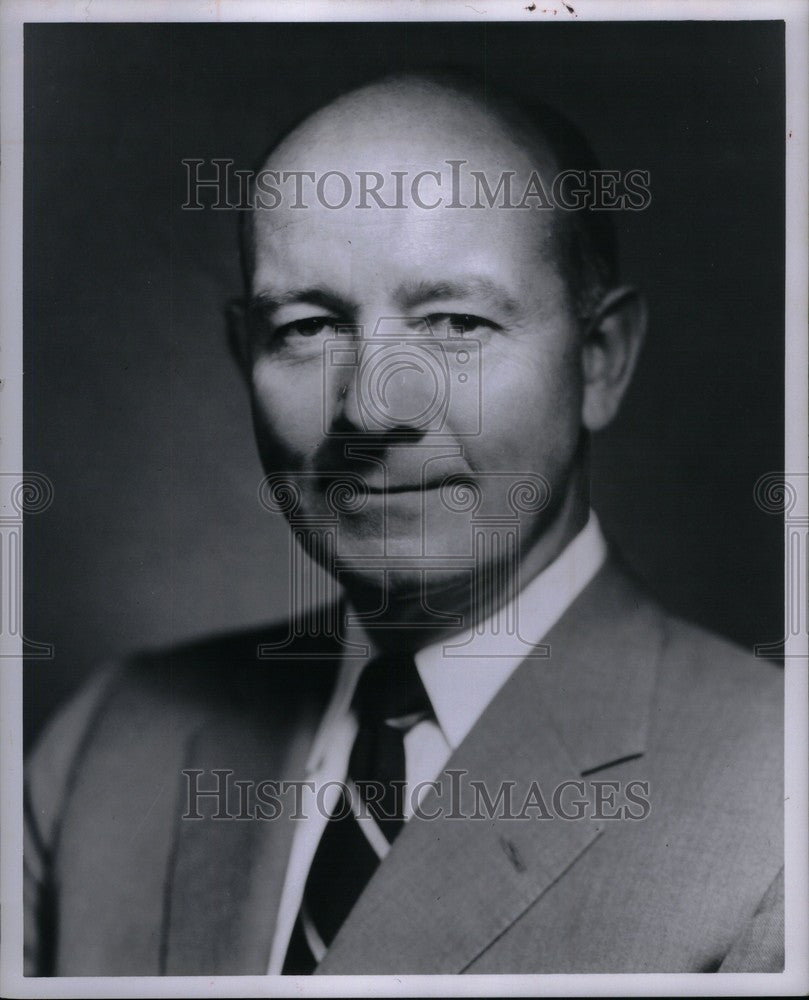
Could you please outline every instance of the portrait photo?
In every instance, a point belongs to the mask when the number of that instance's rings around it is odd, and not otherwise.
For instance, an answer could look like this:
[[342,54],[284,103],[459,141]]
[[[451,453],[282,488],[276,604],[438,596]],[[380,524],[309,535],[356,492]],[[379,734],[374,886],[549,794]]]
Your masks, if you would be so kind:
[[21,973],[52,996],[65,976],[137,991],[153,977],[245,978],[260,996],[334,989],[460,991],[467,975],[486,993],[588,991],[591,978],[644,975],[631,989],[664,990],[664,976],[702,973],[706,992],[788,991],[806,956],[788,943],[804,867],[790,855],[790,802],[803,724],[788,714],[805,633],[805,477],[785,443],[804,418],[789,406],[797,355],[788,336],[793,269],[787,235],[801,215],[791,204],[788,26],[780,6],[738,19],[655,15],[641,2],[621,18],[522,3],[477,12],[429,3],[387,20],[349,3],[347,15],[236,15],[26,21],[22,31],[21,282],[19,288],[22,465],[3,465],[8,594],[20,593],[6,620],[4,655],[20,658]]

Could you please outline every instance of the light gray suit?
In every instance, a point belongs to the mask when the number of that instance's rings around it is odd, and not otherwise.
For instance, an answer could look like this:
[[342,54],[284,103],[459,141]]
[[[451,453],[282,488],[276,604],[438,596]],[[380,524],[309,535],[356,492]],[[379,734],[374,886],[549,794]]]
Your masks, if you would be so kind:
[[[317,971],[321,973],[494,973],[772,971],[783,968],[783,746],[781,670],[663,612],[609,561],[547,636],[551,657],[526,660],[512,675],[448,763],[494,790],[503,781],[515,781],[515,802],[534,780],[547,797],[562,780],[648,782],[650,811],[644,820],[480,819],[410,820],[349,916]],[[287,816],[273,820],[185,820],[185,768],[229,768],[239,779],[302,779],[309,746],[334,679],[337,661],[256,661],[256,644],[268,638],[254,634],[229,637],[137,660],[99,676],[54,722],[29,764],[28,845],[28,972],[43,974],[262,974],[266,969],[294,824]],[[465,782],[461,811],[475,809]],[[423,806],[433,810],[437,798],[431,791]]]

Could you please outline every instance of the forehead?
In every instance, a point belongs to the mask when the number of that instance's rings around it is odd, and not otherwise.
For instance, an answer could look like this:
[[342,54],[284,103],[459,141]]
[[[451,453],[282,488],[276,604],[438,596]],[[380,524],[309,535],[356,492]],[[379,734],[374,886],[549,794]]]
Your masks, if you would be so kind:
[[374,293],[384,297],[395,288],[424,281],[451,280],[458,275],[484,276],[519,297],[557,270],[554,254],[555,242],[548,214],[499,209],[438,209],[429,211],[410,206],[400,210],[346,208],[335,212],[313,206],[305,210],[289,210],[281,217],[267,218],[270,213],[255,212],[252,292],[299,287],[317,281],[342,290],[346,296],[358,301]]
[[[281,143],[264,164],[265,176],[281,195],[278,205],[267,199],[253,210],[251,224],[254,291],[271,285],[298,284],[316,277],[344,287],[394,284],[407,281],[450,277],[453,272],[486,273],[519,287],[544,269],[556,270],[553,211],[505,208],[500,197],[491,208],[481,190],[481,174],[492,193],[504,177],[518,201],[533,171],[548,175],[549,157],[540,144],[530,151],[514,138],[508,126],[468,97],[412,81],[401,86],[374,87],[342,99],[314,115]],[[367,187],[379,187],[379,197],[385,207],[367,193]],[[450,209],[451,202],[469,207]]]

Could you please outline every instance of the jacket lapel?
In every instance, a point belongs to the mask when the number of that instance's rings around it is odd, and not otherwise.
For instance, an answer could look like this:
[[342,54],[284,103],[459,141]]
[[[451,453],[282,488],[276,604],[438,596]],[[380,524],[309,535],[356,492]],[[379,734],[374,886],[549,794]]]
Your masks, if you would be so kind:
[[[173,975],[265,974],[294,827],[286,810],[274,819],[213,819],[221,803],[213,797],[200,797],[196,808],[204,819],[179,819],[164,922],[163,973]],[[256,788],[260,782],[300,778],[334,677],[334,662],[292,665],[261,664],[264,674],[277,673],[279,681],[240,685],[253,697],[237,711],[220,711],[196,734],[188,749],[185,768],[204,772],[198,778],[199,790],[216,787],[215,769],[231,771],[226,812],[235,818],[241,810],[240,790],[232,782],[246,780]],[[176,807],[178,817],[188,811],[185,778]],[[257,803],[252,793],[247,802],[251,811]]]
[[[528,658],[512,675],[444,769],[440,791],[430,790],[421,807],[424,815],[441,812],[438,819],[411,818],[348,918],[318,969],[318,973],[459,973],[466,968],[561,876],[603,831],[588,807],[581,819],[567,820],[554,816],[553,790],[609,765],[644,752],[651,698],[661,638],[660,614],[614,565],[608,564],[543,640],[551,646],[549,659]],[[500,789],[511,789],[511,816],[522,814],[530,818],[510,818],[506,808],[487,813],[481,789],[495,802]],[[577,798],[589,801],[590,785],[585,781],[585,795],[569,785],[559,804],[571,815]],[[536,797],[537,786],[545,811]],[[536,808],[523,809],[527,800]]]

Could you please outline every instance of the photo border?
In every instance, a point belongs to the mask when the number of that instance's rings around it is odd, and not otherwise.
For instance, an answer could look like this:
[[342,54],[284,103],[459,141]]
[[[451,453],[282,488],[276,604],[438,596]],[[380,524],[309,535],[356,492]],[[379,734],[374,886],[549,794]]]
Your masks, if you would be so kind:
[[[809,481],[807,477],[807,285],[809,236],[807,230],[809,159],[806,125],[809,115],[807,88],[809,5],[793,0],[699,2],[695,0],[575,0],[571,3],[526,4],[526,0],[492,0],[479,8],[458,0],[258,0],[94,0],[83,4],[67,0],[6,0],[0,8],[0,63],[2,170],[0,177],[0,328],[2,339],[0,357],[0,463],[4,473],[23,475],[22,423],[23,26],[25,22],[200,22],[205,23],[295,21],[488,21],[563,22],[693,20],[784,20],[786,24],[786,111],[785,480],[796,484],[797,500],[789,515],[806,526],[809,515]],[[3,933],[0,942],[0,992],[6,996],[33,997],[294,996],[523,995],[588,996],[801,995],[809,989],[809,891],[807,796],[809,773],[807,635],[789,636],[786,631],[785,683],[786,697],[785,735],[786,965],[784,973],[706,974],[439,975],[306,977],[229,976],[215,977],[22,977],[22,659],[5,659],[0,672],[2,743],[2,853],[1,864]],[[806,587],[806,563],[799,586]]]

